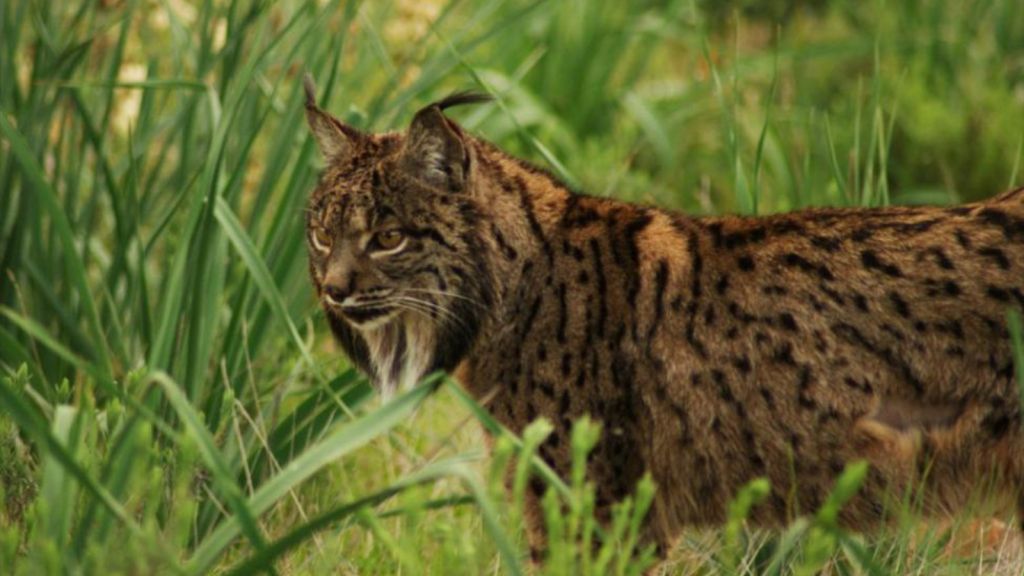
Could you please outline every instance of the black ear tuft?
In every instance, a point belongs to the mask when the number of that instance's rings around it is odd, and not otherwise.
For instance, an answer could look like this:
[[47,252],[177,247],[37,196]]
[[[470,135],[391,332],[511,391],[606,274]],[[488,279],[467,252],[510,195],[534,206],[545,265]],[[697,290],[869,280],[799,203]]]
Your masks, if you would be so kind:
[[316,89],[314,81],[312,77],[309,73],[305,73],[303,77],[303,85],[306,99],[305,104],[306,108],[316,107],[316,97],[315,95]]
[[330,163],[340,161],[351,153],[352,147],[364,138],[363,134],[358,130],[347,125],[322,109],[317,105],[315,96],[316,88],[311,76],[307,72],[303,79],[303,86],[305,94],[305,105],[307,121],[320,150],[326,161]]
[[448,108],[463,105],[485,103],[495,100],[491,95],[469,91],[461,91],[448,96],[443,99],[428,106],[428,108],[435,106],[442,111]]

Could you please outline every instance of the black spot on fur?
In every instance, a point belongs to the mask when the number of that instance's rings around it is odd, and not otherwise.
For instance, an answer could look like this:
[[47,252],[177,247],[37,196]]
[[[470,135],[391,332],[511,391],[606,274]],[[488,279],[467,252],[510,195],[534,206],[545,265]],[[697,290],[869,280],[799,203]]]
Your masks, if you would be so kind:
[[895,292],[889,292],[888,296],[894,308],[901,317],[910,318],[911,314],[909,304],[903,299],[901,295]]
[[872,250],[865,250],[861,252],[861,259],[863,266],[867,269],[878,270],[887,275],[893,277],[903,277],[902,271],[895,265],[883,262],[878,256],[876,252]]
[[833,273],[826,265],[818,263],[814,263],[795,253],[790,252],[782,256],[784,263],[788,266],[798,268],[804,272],[811,274],[815,274],[824,280],[831,281],[835,279]]
[[853,301],[856,307],[862,312],[869,312],[868,302],[867,298],[861,294],[855,292],[853,296]]
[[745,374],[750,372],[752,368],[750,360],[745,356],[733,359],[733,364],[736,369],[740,372]]
[[1006,270],[1010,268],[1011,264],[1005,253],[1002,249],[991,247],[986,247],[978,250],[978,254],[990,259],[1001,269]]
[[779,322],[782,327],[790,331],[794,332],[798,331],[798,327],[795,319],[792,314],[787,312],[780,315],[779,318]]
[[836,252],[840,249],[841,241],[835,238],[815,236],[811,238],[811,245],[819,249],[832,253]]
[[715,287],[717,294],[724,295],[728,289],[729,283],[729,277],[726,275],[722,275],[716,283]]
[[939,267],[945,270],[954,270],[955,268],[952,262],[941,248],[936,247],[930,249],[930,253],[935,257],[936,262]]

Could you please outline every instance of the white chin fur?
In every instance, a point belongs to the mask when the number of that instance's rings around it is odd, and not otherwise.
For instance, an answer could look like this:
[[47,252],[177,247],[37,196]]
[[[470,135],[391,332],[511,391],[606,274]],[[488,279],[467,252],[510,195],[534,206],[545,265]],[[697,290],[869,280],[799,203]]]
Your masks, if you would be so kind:
[[[379,324],[374,328],[360,327],[360,331],[367,343],[373,368],[373,379],[383,401],[387,401],[399,391],[411,389],[425,376],[432,362],[432,355],[434,348],[434,332],[432,324],[418,318],[403,314],[403,321]],[[403,352],[397,349],[401,334],[404,333],[406,345]],[[395,371],[396,359],[400,368]]]

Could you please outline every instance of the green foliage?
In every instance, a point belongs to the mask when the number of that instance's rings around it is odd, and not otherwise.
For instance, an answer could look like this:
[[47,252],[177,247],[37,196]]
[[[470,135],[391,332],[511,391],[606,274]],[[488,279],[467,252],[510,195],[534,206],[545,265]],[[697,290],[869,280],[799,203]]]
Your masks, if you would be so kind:
[[[600,426],[585,417],[574,424],[571,443],[572,457],[571,484],[571,496],[566,503],[556,490],[550,488],[545,492],[541,503],[547,536],[546,553],[540,573],[546,576],[568,576],[639,575],[654,563],[655,553],[653,543],[640,551],[637,547],[642,523],[654,498],[655,486],[648,473],[638,484],[635,496],[627,498],[614,506],[605,530],[600,530],[595,515],[596,487],[584,477],[587,457],[596,445],[600,435]],[[532,424],[524,433],[524,449],[520,455],[520,463],[533,455],[537,439],[544,440],[553,428],[544,419]],[[517,467],[514,495],[521,499],[528,468]]]
[[[418,106],[458,88],[489,89],[498,104],[457,112],[466,127],[550,168],[593,193],[701,212],[770,212],[810,205],[947,202],[990,195],[1020,179],[1024,139],[1024,4],[1014,0],[731,2],[582,0],[374,2],[328,0],[165,2],[0,1],[0,503],[0,565],[7,574],[253,573],[466,574],[526,572],[522,502],[531,477],[549,486],[542,505],[552,535],[543,574],[637,574],[651,563],[651,550],[640,547],[640,523],[656,490],[647,478],[604,526],[593,518],[593,488],[581,471],[600,429],[586,420],[574,428],[572,478],[561,479],[534,454],[546,431],[541,422],[520,439],[507,434],[466,392],[434,379],[382,406],[333,347],[307,287],[302,212],[319,163],[303,122],[301,73],[308,70],[320,83],[324,105],[361,129],[400,129]],[[865,543],[835,525],[836,514],[864,476],[853,466],[818,514],[798,519],[778,536],[748,530],[745,520],[769,488],[758,480],[736,496],[724,531],[686,537],[668,569],[690,573],[936,572],[959,565],[940,554],[949,537],[915,540],[910,527]],[[494,451],[485,459],[468,422],[476,421],[494,436]],[[1018,319],[1010,319],[1019,371],[1024,364]]]
[[[28,446],[22,442],[17,428],[8,419],[0,420],[0,462],[3,466],[0,470],[2,477],[0,485],[5,491],[4,506],[0,512],[14,512],[15,517],[19,516],[23,504],[32,491],[31,479],[34,466],[34,457],[30,452]],[[22,365],[18,370],[9,376],[4,377],[8,385],[16,389],[23,389],[29,382],[27,367]]]
[[730,503],[727,512],[727,520],[723,533],[723,545],[721,553],[721,561],[724,571],[733,573],[739,570],[743,555],[747,545],[744,541],[744,535],[745,523],[753,507],[762,502],[770,494],[770,482],[765,478],[756,478],[741,489]]

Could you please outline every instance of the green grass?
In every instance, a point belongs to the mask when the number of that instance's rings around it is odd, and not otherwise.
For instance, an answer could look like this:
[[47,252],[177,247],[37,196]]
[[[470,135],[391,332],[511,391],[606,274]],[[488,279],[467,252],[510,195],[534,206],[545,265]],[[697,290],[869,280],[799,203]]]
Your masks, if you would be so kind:
[[[544,574],[637,574],[647,562],[634,534],[651,486],[642,486],[609,527],[594,526],[584,477],[558,480],[531,455],[544,425],[517,439],[499,433],[491,455],[479,430],[496,425],[463,392],[439,379],[381,406],[333,345],[308,290],[302,212],[320,162],[303,119],[301,76],[307,70],[319,81],[323,105],[361,129],[401,129],[418,106],[457,89],[478,88],[495,94],[496,104],[457,112],[464,125],[591,192],[703,214],[717,212],[765,213],[815,205],[943,203],[987,197],[1020,182],[1024,140],[1024,6],[1017,0],[733,2],[578,0],[390,2],[267,0],[81,2],[0,0],[0,486],[0,567],[13,574],[175,574],[275,572],[281,574],[520,574],[528,570],[519,502],[529,472],[549,484],[544,509],[556,541]],[[858,484],[854,466],[826,507],[777,534],[747,530],[743,518],[765,488],[755,483],[737,497],[724,530],[688,532],[664,569],[671,574],[1020,573],[1021,551],[1011,532],[1000,546],[949,555],[950,531],[921,524],[905,501],[898,526],[867,538],[837,529],[833,512]],[[581,458],[596,429],[583,425],[574,441]],[[510,501],[502,486],[508,470],[516,487]],[[1019,317],[1010,321],[1020,359]]]

